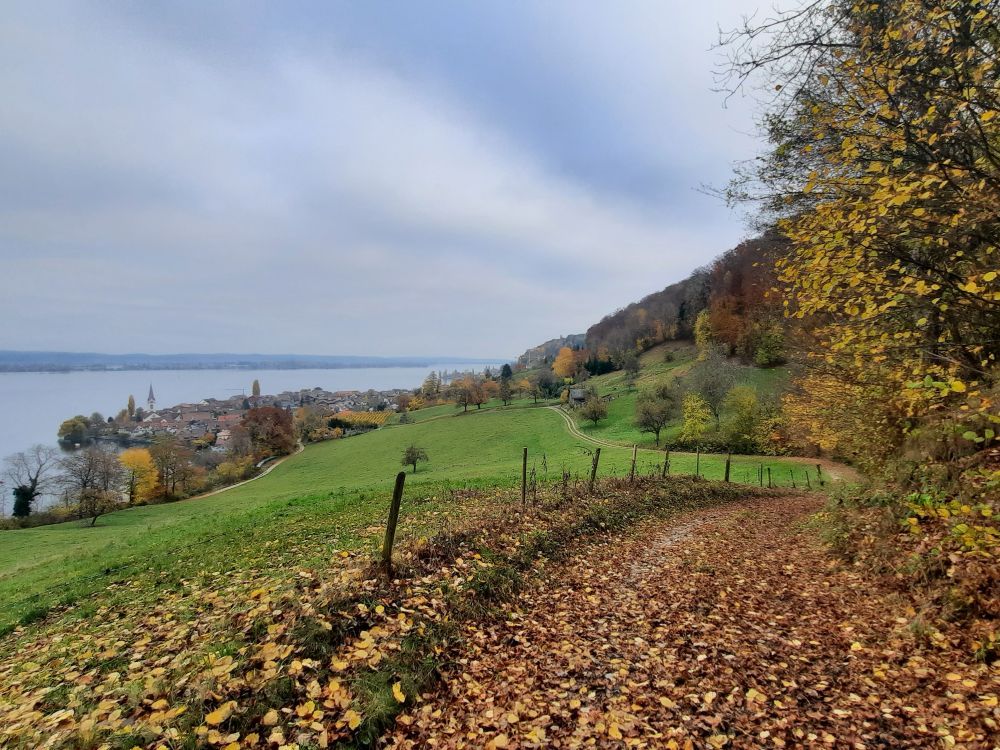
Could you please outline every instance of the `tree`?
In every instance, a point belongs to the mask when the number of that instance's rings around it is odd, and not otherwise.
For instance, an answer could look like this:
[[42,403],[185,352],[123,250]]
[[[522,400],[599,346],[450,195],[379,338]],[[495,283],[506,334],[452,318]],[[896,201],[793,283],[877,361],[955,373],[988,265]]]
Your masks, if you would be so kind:
[[304,443],[328,438],[328,419],[322,410],[314,406],[309,405],[300,407],[294,412],[293,423],[294,433],[298,440]]
[[694,331],[695,341],[698,352],[698,359],[704,359],[709,356],[714,349],[716,345],[715,337],[713,333],[710,314],[708,310],[702,310],[697,316],[695,320]]
[[571,378],[575,375],[577,368],[577,361],[575,353],[570,347],[562,347],[559,351],[553,364],[552,369],[555,374],[561,378]]
[[127,411],[128,417],[131,419],[135,417],[136,409],[136,404],[134,396],[130,394],[128,398]]
[[421,387],[421,394],[428,399],[435,399],[440,395],[442,387],[442,382],[436,372],[431,371],[425,379]]
[[510,405],[512,398],[512,387],[510,378],[504,378],[506,379],[501,379],[498,394],[501,401],[505,406]]
[[638,357],[634,351],[630,350],[622,356],[622,367],[625,377],[625,382],[629,391],[634,391],[640,371],[640,365]]
[[[490,390],[484,382],[476,380],[472,380],[472,386],[469,391],[469,403],[475,404],[477,409],[482,409],[484,404],[490,400]],[[489,382],[492,386],[492,381]]]
[[472,392],[474,385],[474,381],[469,375],[460,379],[453,380],[450,385],[448,391],[449,397],[453,400],[457,407],[463,407],[463,412],[467,412],[468,407],[472,402]]
[[62,441],[68,443],[82,445],[89,441],[90,437],[90,425],[88,419],[82,415],[78,415],[62,422],[58,430],[58,438]]
[[608,410],[607,403],[595,393],[592,393],[586,400],[579,410],[579,414],[582,419],[593,421],[596,426],[601,419],[605,419],[608,414]]
[[510,364],[505,363],[502,367],[500,373],[500,377],[501,381],[507,380],[511,379],[513,375],[513,371]]
[[411,394],[407,393],[402,393],[397,396],[396,401],[399,411],[405,413],[409,408],[413,398]]
[[158,481],[157,469],[149,450],[144,448],[131,448],[122,452],[118,459],[125,472],[125,490],[129,505],[147,502],[154,497]]
[[542,396],[551,398],[557,396],[562,390],[562,384],[555,377],[552,371],[547,368],[542,368],[532,380],[538,388]]
[[666,386],[662,386],[653,390],[640,393],[636,401],[635,424],[643,432],[651,432],[654,436],[654,442],[658,446],[661,431],[671,420],[677,404],[677,392]]
[[5,476],[10,480],[15,498],[13,514],[19,517],[28,516],[37,500],[52,485],[53,475],[58,463],[58,452],[49,446],[35,445],[31,449],[14,454],[5,459]]
[[292,417],[290,413],[277,407],[267,406],[251,409],[245,414],[241,423],[248,432],[255,451],[262,455],[286,455],[294,450],[296,442]]
[[698,441],[711,426],[713,414],[707,403],[698,393],[690,392],[684,397],[682,405],[682,427],[680,438],[685,441],[693,442]]
[[[810,369],[799,383],[815,385],[825,397],[811,409],[807,393],[795,408],[810,439],[846,451],[876,451],[875,469],[902,453],[904,440],[938,422],[945,433],[965,435],[969,452],[987,448],[994,433],[995,399],[990,396],[1000,377],[996,362],[1000,355],[1000,274],[997,258],[1000,241],[1000,80],[1000,15],[996,3],[959,0],[890,0],[860,3],[831,0],[806,4],[756,26],[750,22],[729,36],[731,90],[751,79],[778,92],[762,119],[773,149],[737,176],[728,193],[731,199],[758,202],[792,243],[791,252],[777,263],[787,313],[811,334]],[[926,456],[918,463],[921,473],[929,470]]]
[[13,517],[18,518],[26,518],[31,514],[33,498],[28,487],[24,485],[19,485],[13,488],[14,503],[12,510]]
[[258,379],[254,379],[252,385],[252,396],[257,397],[261,396],[261,391],[260,384]]
[[96,446],[91,446],[73,453],[60,460],[62,470],[60,481],[67,495],[76,501],[80,518],[91,518],[91,526],[95,525],[98,517],[121,505],[121,488],[125,473],[115,453]]
[[182,480],[186,473],[185,467],[193,457],[193,452],[172,435],[162,435],[155,438],[149,450],[150,454],[159,474],[159,479],[167,498],[175,497],[178,484],[182,484]]
[[417,463],[420,461],[430,461],[427,453],[424,449],[411,444],[404,452],[401,462],[402,466],[412,466],[414,474],[417,469]]
[[724,403],[726,418],[723,429],[727,444],[734,451],[751,452],[755,447],[755,440],[761,415],[756,389],[748,385],[737,385],[731,389],[727,395]]
[[736,378],[736,369],[732,363],[716,351],[710,351],[697,365],[691,373],[689,383],[690,390],[698,394],[710,411],[718,428],[721,422],[721,413],[726,396],[735,384]]
[[537,378],[523,377],[517,380],[515,384],[518,392],[526,397],[531,397],[536,405],[538,400],[542,395],[542,391],[539,386]]

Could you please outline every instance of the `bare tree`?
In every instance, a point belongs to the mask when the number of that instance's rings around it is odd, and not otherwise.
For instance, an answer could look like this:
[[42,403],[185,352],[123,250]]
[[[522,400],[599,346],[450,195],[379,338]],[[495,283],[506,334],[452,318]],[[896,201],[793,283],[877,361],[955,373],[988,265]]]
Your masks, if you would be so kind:
[[52,447],[41,445],[35,445],[27,451],[23,451],[5,458],[5,475],[10,480],[15,498],[14,515],[29,515],[37,499],[51,486],[58,463],[58,451]]
[[61,482],[68,496],[76,500],[81,518],[91,518],[91,526],[95,525],[98,517],[118,507],[122,500],[122,486],[125,479],[124,469],[113,452],[96,446],[92,446],[67,456],[60,462],[63,470]]

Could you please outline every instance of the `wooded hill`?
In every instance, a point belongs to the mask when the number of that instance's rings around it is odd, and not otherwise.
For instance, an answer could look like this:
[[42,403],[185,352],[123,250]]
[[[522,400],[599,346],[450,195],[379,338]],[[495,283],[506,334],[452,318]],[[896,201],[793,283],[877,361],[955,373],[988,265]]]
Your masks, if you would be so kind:
[[730,355],[765,366],[779,363],[782,358],[783,322],[781,296],[769,292],[775,285],[774,268],[776,260],[788,251],[789,244],[777,232],[770,232],[761,237],[746,241],[722,255],[708,266],[696,270],[688,277],[602,318],[586,331],[586,346],[592,350],[613,353],[636,349],[640,352],[665,341],[695,338],[698,315],[706,310],[712,336]]

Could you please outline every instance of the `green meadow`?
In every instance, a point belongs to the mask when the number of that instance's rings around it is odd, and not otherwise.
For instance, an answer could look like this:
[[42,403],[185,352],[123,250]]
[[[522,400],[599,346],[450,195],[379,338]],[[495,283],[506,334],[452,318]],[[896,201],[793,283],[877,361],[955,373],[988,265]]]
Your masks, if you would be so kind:
[[[504,408],[496,402],[463,413],[450,404],[413,412],[410,424],[395,424],[358,436],[309,446],[257,480],[211,496],[118,511],[100,518],[93,529],[75,522],[0,533],[0,632],[45,613],[54,605],[75,602],[143,573],[147,580],[176,579],[238,564],[265,567],[269,557],[292,550],[303,558],[377,543],[391,488],[405,448],[412,443],[425,449],[430,460],[419,464],[417,474],[408,473],[404,506],[410,524],[431,523],[449,508],[452,492],[466,488],[514,486],[520,481],[522,449],[529,448],[529,468],[540,483],[560,481],[564,470],[575,480],[587,478],[595,444],[571,433],[559,412],[524,399]],[[628,393],[618,373],[592,379],[602,393],[615,393],[609,418],[596,428],[580,425],[585,435],[625,443],[620,447],[602,446],[599,476],[624,476],[629,472],[632,450],[627,444],[651,445],[651,436],[639,434],[631,424],[635,393]],[[756,482],[758,466],[770,467],[776,484],[790,484],[792,470],[802,483],[803,464],[792,460],[733,457],[732,480]],[[691,358],[683,352],[668,363],[659,351],[657,361],[647,356],[639,386],[683,373]],[[662,471],[663,453],[655,450],[639,450],[636,471],[646,474]],[[699,473],[710,479],[722,479],[725,457],[705,455],[699,459]],[[669,470],[674,474],[695,474],[696,456],[673,453]]]

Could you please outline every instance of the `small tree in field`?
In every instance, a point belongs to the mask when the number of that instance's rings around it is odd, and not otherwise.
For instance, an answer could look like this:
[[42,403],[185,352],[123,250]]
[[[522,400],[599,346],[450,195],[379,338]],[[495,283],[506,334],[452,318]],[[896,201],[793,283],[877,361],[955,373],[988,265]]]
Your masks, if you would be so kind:
[[677,393],[668,387],[661,387],[651,391],[646,391],[639,394],[636,403],[635,425],[643,432],[651,432],[654,436],[655,442],[658,446],[661,431],[671,421],[677,401]]
[[429,459],[427,452],[424,449],[411,444],[404,452],[401,462],[402,466],[412,466],[414,474],[417,469],[417,463],[420,461],[428,461]]
[[606,403],[597,394],[591,394],[580,408],[579,413],[582,419],[593,421],[596,426],[601,419],[605,419],[608,415],[608,408]]

